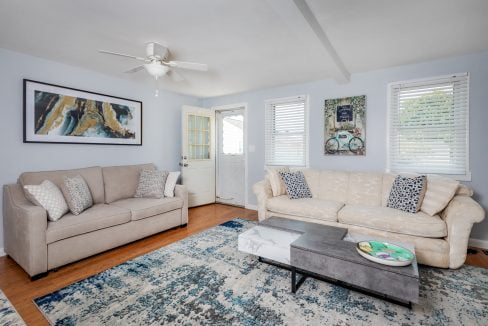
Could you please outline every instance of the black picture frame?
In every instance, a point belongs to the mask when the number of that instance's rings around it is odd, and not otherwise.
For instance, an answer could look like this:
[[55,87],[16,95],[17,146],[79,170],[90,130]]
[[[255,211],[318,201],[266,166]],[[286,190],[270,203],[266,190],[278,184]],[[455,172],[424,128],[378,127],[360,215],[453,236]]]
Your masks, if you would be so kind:
[[[143,136],[143,103],[142,101],[95,92],[65,86],[28,79],[23,79],[23,143],[35,143],[58,144],[68,144],[101,145],[110,145],[133,146],[142,146]],[[52,87],[86,94],[94,96],[99,96],[114,99],[114,101],[121,101],[132,102],[136,104],[138,112],[139,120],[138,127],[139,137],[136,138],[137,142],[133,143],[114,142],[110,142],[111,139],[124,139],[122,138],[107,138],[108,142],[101,142],[93,141],[89,142],[83,141],[74,141],[44,140],[32,140],[27,130],[29,112],[32,108],[28,108],[28,87],[29,83],[35,84],[43,86]],[[89,137],[80,137],[80,138],[91,138]],[[78,137],[80,136],[70,136],[73,137]],[[48,139],[48,136],[44,137]]]

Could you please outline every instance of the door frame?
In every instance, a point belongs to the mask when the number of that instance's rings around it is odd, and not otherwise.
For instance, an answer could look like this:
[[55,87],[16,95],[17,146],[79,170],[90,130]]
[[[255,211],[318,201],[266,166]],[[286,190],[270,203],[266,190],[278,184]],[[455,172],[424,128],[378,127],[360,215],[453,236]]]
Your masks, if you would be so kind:
[[[211,108],[214,112],[216,117],[217,112],[230,111],[242,108],[244,112],[244,130],[243,128],[244,136],[243,144],[244,164],[244,176],[245,180],[244,185],[244,207],[249,209],[248,196],[248,119],[248,104],[244,102],[234,104],[214,106]],[[218,157],[220,148],[216,148],[219,146],[218,141],[219,134],[217,134],[219,131],[217,127],[217,118],[214,119],[215,127],[214,125],[215,135],[215,173],[215,191],[217,197],[218,192],[218,187],[219,183],[218,176],[218,169],[219,161]]]

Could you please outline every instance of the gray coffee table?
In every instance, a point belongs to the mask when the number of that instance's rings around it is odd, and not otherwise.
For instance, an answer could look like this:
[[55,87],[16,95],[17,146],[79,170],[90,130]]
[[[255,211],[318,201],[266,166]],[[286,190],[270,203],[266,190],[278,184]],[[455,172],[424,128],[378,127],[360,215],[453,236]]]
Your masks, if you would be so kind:
[[[270,217],[259,224],[259,232],[248,230],[239,239],[239,250],[258,255],[261,261],[291,270],[291,286],[294,294],[308,276],[336,284],[388,300],[411,308],[411,303],[418,303],[419,289],[419,276],[416,259],[411,265],[404,267],[393,267],[372,262],[359,255],[356,250],[356,243],[344,240],[348,229],[275,217]],[[278,242],[271,239],[263,239],[263,235],[268,228],[269,233],[275,231],[290,232],[290,236],[280,237],[284,240]],[[289,246],[289,258],[274,260],[274,257],[283,257]],[[297,274],[302,276],[297,282]],[[409,246],[402,243],[400,245]]]

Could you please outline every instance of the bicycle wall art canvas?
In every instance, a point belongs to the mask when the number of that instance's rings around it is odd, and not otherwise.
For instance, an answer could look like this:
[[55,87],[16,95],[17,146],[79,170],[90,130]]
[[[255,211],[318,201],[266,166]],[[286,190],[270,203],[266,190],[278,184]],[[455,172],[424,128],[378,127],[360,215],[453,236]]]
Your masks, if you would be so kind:
[[142,145],[142,102],[50,84],[28,80],[24,80],[24,143],[49,143],[135,145]]
[[325,132],[324,147],[324,151],[325,155],[366,155],[366,95],[361,96],[357,96],[342,98],[325,100],[324,113],[324,128]]

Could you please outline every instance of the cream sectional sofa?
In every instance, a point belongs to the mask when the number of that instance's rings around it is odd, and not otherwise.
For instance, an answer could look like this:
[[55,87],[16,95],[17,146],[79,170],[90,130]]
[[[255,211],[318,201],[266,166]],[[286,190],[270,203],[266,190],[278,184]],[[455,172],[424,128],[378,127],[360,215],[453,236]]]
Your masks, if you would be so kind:
[[386,207],[389,194],[395,175],[386,173],[363,173],[305,169],[304,174],[314,198],[302,199],[290,199],[285,195],[273,197],[269,181],[265,179],[255,184],[253,188],[258,200],[259,221],[272,216],[277,216],[304,221],[348,228],[349,232],[415,244],[418,263],[445,268],[458,268],[465,262],[468,243],[472,225],[483,220],[485,213],[481,206],[471,198],[473,191],[464,185],[460,185],[454,197],[439,215],[431,216],[421,212],[413,214]]
[[[28,172],[21,174],[18,184],[4,185],[4,226],[5,252],[12,258],[34,279],[55,268],[162,231],[179,226],[186,226],[188,219],[187,189],[181,185],[176,185],[174,198],[151,199],[147,198],[133,198],[138,184],[139,174],[142,169],[156,169],[152,163],[141,165],[104,167],[94,167],[72,170],[41,172]],[[34,205],[25,197],[22,185],[38,184],[47,179],[59,186],[64,175],[72,176],[81,175],[89,186],[95,205],[76,216],[69,213],[56,222],[48,221],[46,212],[42,207]]]

